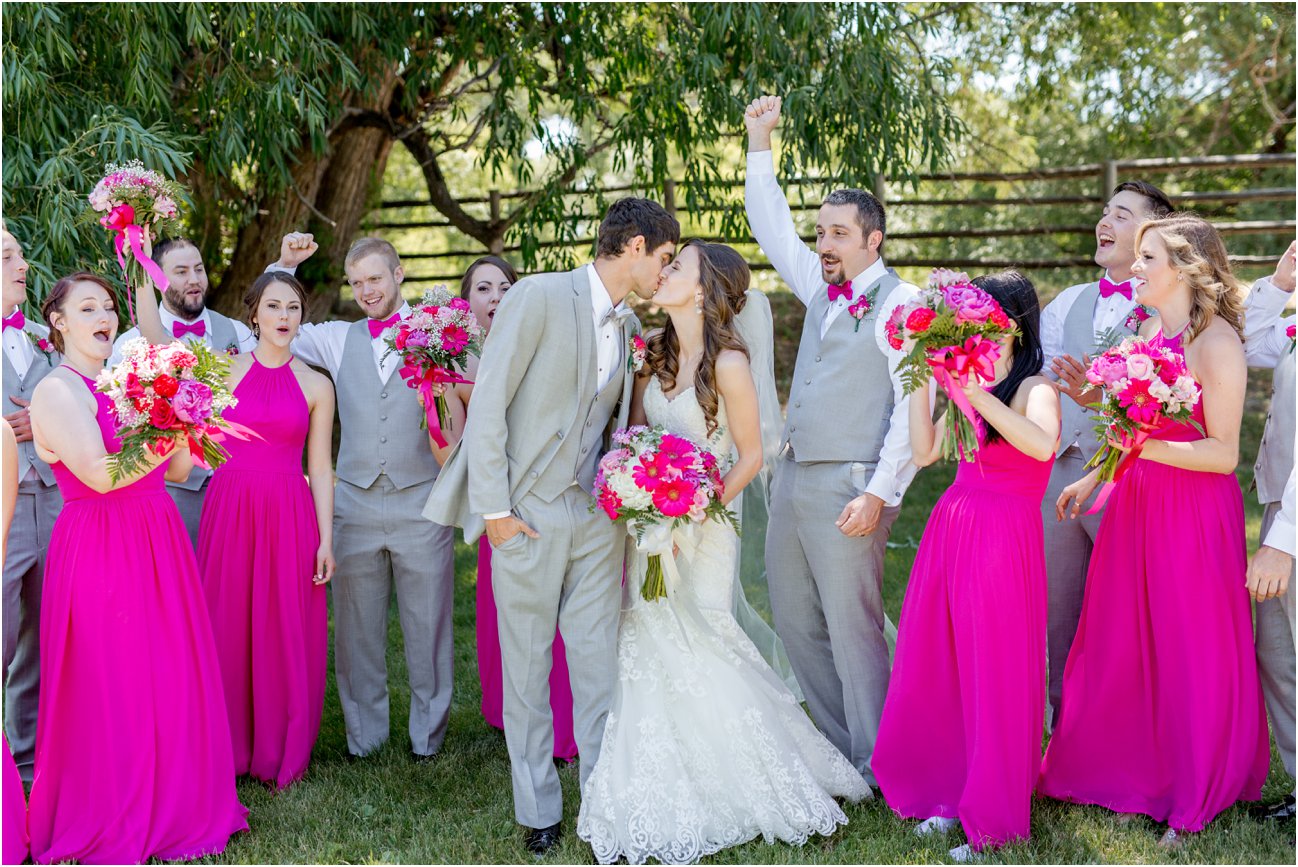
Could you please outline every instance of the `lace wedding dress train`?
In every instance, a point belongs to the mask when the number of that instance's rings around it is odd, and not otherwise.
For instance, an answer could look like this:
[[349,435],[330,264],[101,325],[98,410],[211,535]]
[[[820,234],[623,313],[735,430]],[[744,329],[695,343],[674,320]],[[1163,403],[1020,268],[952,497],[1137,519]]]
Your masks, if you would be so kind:
[[[710,520],[697,527],[676,558],[682,579],[674,602],[642,600],[639,590],[646,568],[646,555],[636,554],[630,562],[618,639],[618,685],[603,736],[600,758],[584,788],[577,829],[602,864],[624,857],[631,863],[686,863],[762,836],[768,844],[778,839],[799,846],[813,834],[830,834],[847,820],[835,797],[857,800],[871,797],[870,788],[853,766],[820,734],[781,678],[771,669],[732,615],[732,597],[739,538],[730,526]],[[718,431],[708,439],[704,414],[691,388],[669,400],[653,377],[644,396],[648,421],[728,456],[733,446],[721,406]]]

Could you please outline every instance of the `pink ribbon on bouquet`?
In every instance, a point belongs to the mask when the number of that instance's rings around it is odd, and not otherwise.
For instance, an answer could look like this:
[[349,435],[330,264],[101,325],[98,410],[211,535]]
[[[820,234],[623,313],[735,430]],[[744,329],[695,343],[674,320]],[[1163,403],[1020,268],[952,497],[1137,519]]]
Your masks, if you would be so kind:
[[[155,283],[161,292],[165,292],[169,285],[168,279],[158,264],[145,253],[142,244],[144,232],[142,227],[134,223],[135,215],[133,207],[128,204],[120,204],[100,220],[101,226],[115,233],[114,244],[119,264],[125,274],[126,268],[125,248],[129,246],[131,254]],[[127,294],[128,308],[132,323],[135,323],[130,285]]]
[[[227,437],[231,437],[242,440],[263,439],[260,434],[249,428],[236,422],[223,419],[220,425],[203,423],[186,426],[187,447],[195,464],[204,469],[211,469],[205,458],[201,440],[195,434],[206,434],[214,441],[219,443]],[[162,455],[166,438],[149,443],[148,448],[156,454]]]
[[399,371],[400,376],[406,381],[407,387],[417,389],[423,398],[429,432],[438,448],[445,448],[448,444],[441,428],[436,396],[433,389],[436,384],[471,384],[471,381],[448,369],[438,366],[434,366],[426,369],[417,364],[407,362]]
[[1104,507],[1116,484],[1134,464],[1142,452],[1144,442],[1148,439],[1154,428],[1147,429],[1143,428],[1136,432],[1134,436],[1125,432],[1122,435],[1122,446],[1128,450],[1115,469],[1113,479],[1103,483],[1092,507],[1088,510],[1086,514],[1096,514]]
[[999,345],[978,335],[968,338],[961,347],[953,345],[927,351],[927,360],[935,379],[972,426],[977,426],[977,415],[962,390],[972,377],[989,382],[995,379],[995,364],[1000,354]]

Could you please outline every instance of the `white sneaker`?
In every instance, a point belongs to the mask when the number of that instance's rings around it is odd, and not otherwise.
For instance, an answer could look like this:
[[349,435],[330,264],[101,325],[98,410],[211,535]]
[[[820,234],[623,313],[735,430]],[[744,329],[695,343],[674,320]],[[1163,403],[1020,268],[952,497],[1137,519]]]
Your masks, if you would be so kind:
[[973,851],[969,844],[963,844],[963,845],[950,849],[949,855],[955,863],[974,863],[982,860],[980,854]]
[[937,816],[933,816],[924,820],[913,830],[917,836],[926,837],[936,833],[940,833],[944,834],[950,831],[959,823],[959,819]]

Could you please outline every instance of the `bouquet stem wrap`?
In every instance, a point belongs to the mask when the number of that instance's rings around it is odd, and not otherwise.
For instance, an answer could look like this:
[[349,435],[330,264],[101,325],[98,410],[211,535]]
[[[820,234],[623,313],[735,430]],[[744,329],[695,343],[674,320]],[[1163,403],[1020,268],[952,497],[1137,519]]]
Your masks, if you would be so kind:
[[972,378],[975,382],[989,382],[995,379],[995,362],[999,359],[1000,349],[996,343],[976,335],[969,338],[960,346],[949,346],[927,352],[927,360],[936,381],[944,390],[959,412],[948,412],[946,419],[946,430],[943,440],[943,457],[948,460],[958,456],[962,460],[973,461],[977,448],[977,414],[962,391]]
[[1134,464],[1143,450],[1143,445],[1153,431],[1141,429],[1131,434],[1123,432],[1121,437],[1122,447],[1128,450],[1125,455],[1118,449],[1110,447],[1099,452],[1086,464],[1086,468],[1101,466],[1099,478],[1103,481],[1092,507],[1086,513],[1095,514],[1102,510],[1116,483]]
[[[673,551],[673,547],[678,547],[683,557],[689,560],[695,544],[695,526],[692,522],[676,527],[663,523],[652,523],[644,526],[632,521],[627,523],[636,540],[637,551],[647,555],[646,575],[640,591],[642,598],[650,603],[666,597],[688,646],[688,637],[680,613],[679,590],[682,580]],[[691,611],[692,615],[701,620]]]
[[417,389],[424,400],[425,412],[425,422],[432,437],[440,449],[449,445],[443,431],[453,428],[444,396],[434,394],[434,386],[438,384],[469,384],[471,381],[448,369],[440,366],[424,367],[416,364],[407,363],[400,369],[399,374],[406,382],[408,387]]

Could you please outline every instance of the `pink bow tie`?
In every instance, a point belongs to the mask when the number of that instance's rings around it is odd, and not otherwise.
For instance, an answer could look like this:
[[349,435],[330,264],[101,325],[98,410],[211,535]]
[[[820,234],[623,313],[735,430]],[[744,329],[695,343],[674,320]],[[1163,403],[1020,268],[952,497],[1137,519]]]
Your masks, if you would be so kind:
[[13,313],[3,318],[3,329],[15,328],[21,330],[25,327],[26,319],[21,309],[16,309]]
[[853,295],[852,282],[849,280],[841,284],[828,284],[828,298],[831,304],[840,298],[851,300]]
[[1115,294],[1121,294],[1130,301],[1133,297],[1133,291],[1130,279],[1121,283],[1115,283],[1111,281],[1106,277],[1102,277],[1099,283],[1100,298],[1108,298]]
[[185,323],[178,320],[173,323],[172,330],[173,336],[177,339],[182,339],[189,334],[200,338],[206,336],[206,324],[204,320],[200,319],[192,323]]
[[372,339],[377,339],[384,331],[397,323],[400,319],[400,313],[395,313],[383,320],[369,319],[367,325]]

